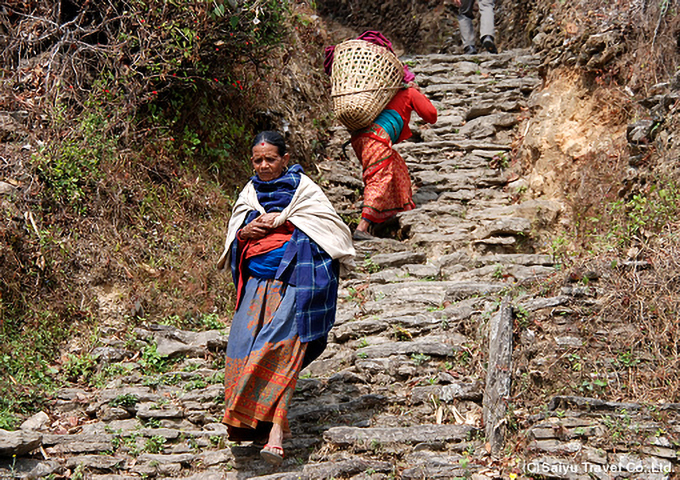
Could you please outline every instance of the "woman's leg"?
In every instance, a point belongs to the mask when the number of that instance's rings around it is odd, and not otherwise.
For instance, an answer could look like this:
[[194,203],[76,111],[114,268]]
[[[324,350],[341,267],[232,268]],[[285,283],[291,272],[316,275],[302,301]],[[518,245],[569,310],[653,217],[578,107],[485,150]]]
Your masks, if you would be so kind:
[[284,436],[283,429],[280,424],[274,423],[270,432],[268,442],[267,442],[269,446],[282,449]]
[[356,230],[364,232],[367,232],[369,227],[371,226],[370,222],[363,218],[362,218],[359,223],[356,229]]
[[228,343],[225,376],[225,413],[222,421],[229,426],[235,437],[229,440],[258,440],[262,434],[271,432],[258,427],[262,424],[277,424],[287,430],[287,409],[293,394],[307,346],[299,341],[295,319],[295,288],[274,280],[262,281],[249,279],[242,302],[234,317]]
[[415,207],[412,200],[411,183],[409,173],[404,160],[391,146],[390,142],[379,141],[367,135],[352,138],[352,146],[362,162],[364,184],[362,218],[356,230],[365,232],[369,227],[370,223],[381,223],[395,216],[398,212],[409,210]]

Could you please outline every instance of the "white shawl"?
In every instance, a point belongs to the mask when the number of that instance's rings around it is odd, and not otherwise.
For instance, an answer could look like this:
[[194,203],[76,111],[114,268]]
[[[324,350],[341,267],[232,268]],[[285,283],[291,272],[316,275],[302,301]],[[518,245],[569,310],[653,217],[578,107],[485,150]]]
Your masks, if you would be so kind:
[[[320,187],[302,173],[300,183],[290,203],[279,215],[274,224],[275,228],[289,221],[313,240],[333,259],[338,259],[340,263],[340,272],[342,276],[353,268],[355,252],[352,241],[350,230],[338,215]],[[228,229],[224,250],[217,264],[218,268],[222,269],[230,263],[231,246],[249,211],[256,210],[262,214],[267,213],[258,201],[256,191],[251,181],[245,187],[241,193],[233,210]]]

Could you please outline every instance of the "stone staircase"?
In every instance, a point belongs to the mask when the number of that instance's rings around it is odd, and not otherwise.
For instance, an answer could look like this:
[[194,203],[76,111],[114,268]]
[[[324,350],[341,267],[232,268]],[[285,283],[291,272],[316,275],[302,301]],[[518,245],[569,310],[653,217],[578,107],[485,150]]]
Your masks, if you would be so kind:
[[[498,326],[511,336],[500,342],[511,353],[513,324],[529,315],[541,315],[593,296],[573,287],[555,297],[509,296],[513,288],[533,285],[555,274],[556,266],[535,232],[557,221],[561,205],[546,200],[518,201],[525,184],[509,168],[514,146],[527,117],[531,93],[542,85],[536,71],[540,61],[526,51],[516,50],[489,56],[430,55],[408,58],[422,88],[439,110],[439,121],[431,127],[412,119],[413,139],[396,147],[406,159],[416,187],[416,210],[402,213],[383,238],[357,243],[357,269],[342,281],[336,325],[325,353],[302,372],[289,415],[293,438],[285,443],[286,459],[278,470],[260,461],[257,447],[231,444],[220,421],[223,407],[223,356],[229,329],[193,333],[159,325],[137,330],[134,343],[119,337],[116,331],[106,331],[97,355],[102,371],[116,370],[120,373],[99,389],[70,388],[57,393],[50,411],[34,416],[6,440],[12,445],[1,449],[0,478],[83,478],[105,480],[143,478],[307,480],[322,479],[386,480],[524,478],[618,478],[611,470],[622,465],[629,467],[622,478],[668,478],[676,463],[678,405],[648,406],[601,401],[585,397],[555,396],[540,414],[525,414],[520,425],[514,416],[523,401],[491,387],[490,377],[499,375],[498,385],[516,380],[488,344]],[[321,181],[339,212],[349,218],[358,216],[361,188],[360,165],[352,153],[342,160],[341,146],[349,137],[342,127],[333,131],[329,160],[319,165]],[[515,349],[526,349],[546,339],[523,330]],[[489,432],[490,424],[510,433],[498,443]],[[530,367],[540,371],[542,359],[536,357]],[[556,326],[556,338],[569,337]]]

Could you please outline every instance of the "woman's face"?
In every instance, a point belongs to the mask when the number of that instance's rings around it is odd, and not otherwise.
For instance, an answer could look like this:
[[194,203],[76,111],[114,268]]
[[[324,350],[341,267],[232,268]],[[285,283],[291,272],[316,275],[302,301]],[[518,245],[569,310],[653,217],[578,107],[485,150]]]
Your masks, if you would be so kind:
[[253,167],[257,174],[260,180],[265,181],[273,180],[279,177],[287,165],[289,160],[288,152],[282,156],[279,155],[277,147],[265,142],[261,142],[252,148],[252,157],[251,159]]

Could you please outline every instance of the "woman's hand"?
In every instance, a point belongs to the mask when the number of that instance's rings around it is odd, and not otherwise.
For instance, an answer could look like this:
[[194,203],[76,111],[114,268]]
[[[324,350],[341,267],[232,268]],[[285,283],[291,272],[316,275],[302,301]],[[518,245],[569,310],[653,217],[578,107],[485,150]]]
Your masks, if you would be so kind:
[[274,222],[279,215],[279,213],[267,213],[258,217],[240,230],[239,237],[243,240],[258,240],[266,236],[273,227]]
[[273,224],[280,214],[281,213],[275,212],[270,213],[266,213],[256,218],[252,223],[256,222],[260,225],[269,229],[273,228]]

